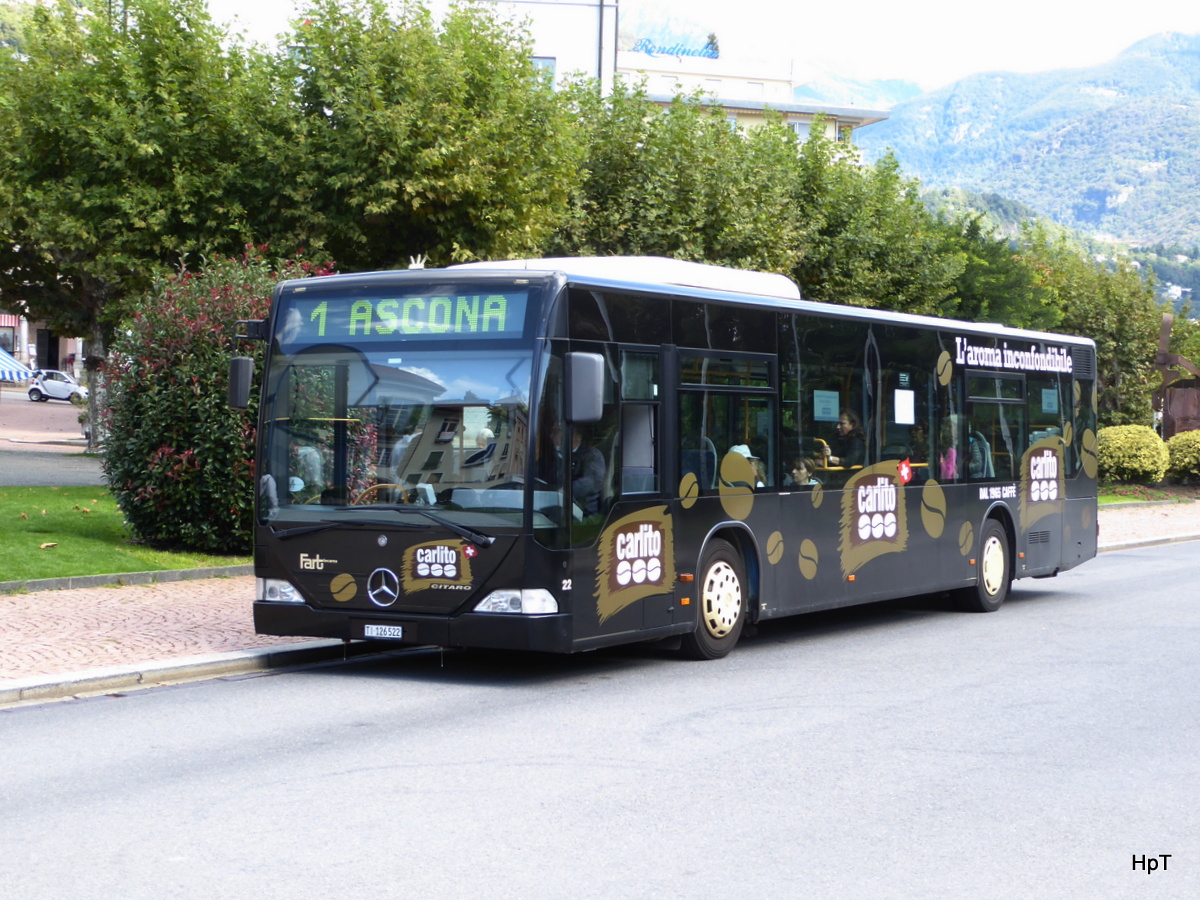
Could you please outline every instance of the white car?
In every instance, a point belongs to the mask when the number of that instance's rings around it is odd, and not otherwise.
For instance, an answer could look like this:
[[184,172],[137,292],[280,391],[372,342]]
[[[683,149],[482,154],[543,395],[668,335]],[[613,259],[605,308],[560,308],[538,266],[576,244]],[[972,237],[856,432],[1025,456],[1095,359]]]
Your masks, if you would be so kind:
[[78,396],[82,399],[87,399],[87,386],[80,385],[72,375],[58,370],[40,370],[35,372],[28,388],[29,400],[35,402],[56,399],[71,401],[73,397]]

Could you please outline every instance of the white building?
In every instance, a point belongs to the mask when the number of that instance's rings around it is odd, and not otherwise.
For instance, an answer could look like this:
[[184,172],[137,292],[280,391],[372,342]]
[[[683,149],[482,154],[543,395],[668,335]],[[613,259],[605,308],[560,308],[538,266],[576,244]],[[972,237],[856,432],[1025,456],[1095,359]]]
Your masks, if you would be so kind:
[[517,20],[524,20],[533,39],[535,59],[559,80],[578,74],[598,79],[605,94],[610,91],[616,74],[631,82],[645,81],[648,93],[657,102],[668,103],[677,95],[700,91],[726,110],[732,123],[748,128],[764,122],[766,110],[775,110],[800,136],[806,136],[816,116],[824,115],[828,138],[851,143],[853,130],[888,118],[887,111],[795,100],[795,87],[802,81],[795,59],[765,59],[752,53],[755,48],[734,48],[735,54],[724,53],[716,35],[697,23],[657,17],[653,8],[642,4],[623,17],[617,0],[490,0]]

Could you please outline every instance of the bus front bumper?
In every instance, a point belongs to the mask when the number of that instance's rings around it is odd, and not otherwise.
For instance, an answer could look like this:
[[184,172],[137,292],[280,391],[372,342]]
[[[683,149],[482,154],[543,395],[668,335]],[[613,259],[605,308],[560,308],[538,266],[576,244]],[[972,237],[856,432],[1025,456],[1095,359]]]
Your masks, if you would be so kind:
[[[524,615],[467,613],[452,618],[412,615],[377,618],[347,613],[320,611],[303,604],[256,601],[253,605],[255,631],[260,634],[358,640],[379,640],[401,646],[429,646],[488,649],[503,649],[563,653],[572,651],[570,616],[565,614]],[[382,626],[401,636],[383,639],[368,635],[368,626]]]

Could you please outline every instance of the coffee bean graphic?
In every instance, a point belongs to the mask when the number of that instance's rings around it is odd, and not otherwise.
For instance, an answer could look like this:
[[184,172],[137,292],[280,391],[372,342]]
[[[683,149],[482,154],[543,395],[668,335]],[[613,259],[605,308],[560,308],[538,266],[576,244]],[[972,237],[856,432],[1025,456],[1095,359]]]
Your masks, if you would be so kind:
[[335,576],[330,583],[330,588],[333,598],[339,602],[346,602],[354,598],[357,592],[357,586],[353,576],[347,573],[342,573]]
[[782,535],[778,530],[769,536],[767,543],[767,557],[769,562],[773,565],[778,563],[782,558],[784,551],[784,543]]
[[687,509],[692,507],[695,503],[699,495],[699,486],[697,478],[695,474],[689,472],[683,476],[680,483],[679,494],[683,508]]
[[944,386],[948,385],[952,377],[953,371],[953,364],[951,355],[949,351],[943,351],[938,358],[936,371],[939,383]]
[[1084,471],[1088,478],[1096,478],[1098,470],[1097,447],[1097,439],[1095,434],[1090,428],[1083,432],[1081,443],[1081,460]]
[[814,543],[809,539],[805,539],[801,544],[798,561],[800,571],[804,578],[810,580],[816,576],[819,558],[817,549]]
[[947,510],[947,503],[943,488],[936,481],[930,480],[923,487],[921,493],[921,518],[927,534],[934,539],[940,538],[944,529]]
[[960,552],[964,557],[970,555],[974,545],[973,526],[968,522],[963,524],[959,536]]

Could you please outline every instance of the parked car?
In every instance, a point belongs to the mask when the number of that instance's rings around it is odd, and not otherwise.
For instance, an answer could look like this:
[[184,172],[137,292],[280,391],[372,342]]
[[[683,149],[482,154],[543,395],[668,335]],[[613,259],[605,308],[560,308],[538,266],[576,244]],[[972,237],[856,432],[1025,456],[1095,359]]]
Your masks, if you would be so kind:
[[73,376],[65,372],[54,370],[38,370],[32,377],[28,390],[29,400],[35,402],[56,399],[70,401],[76,396],[86,400],[87,394],[87,388],[77,382]]

